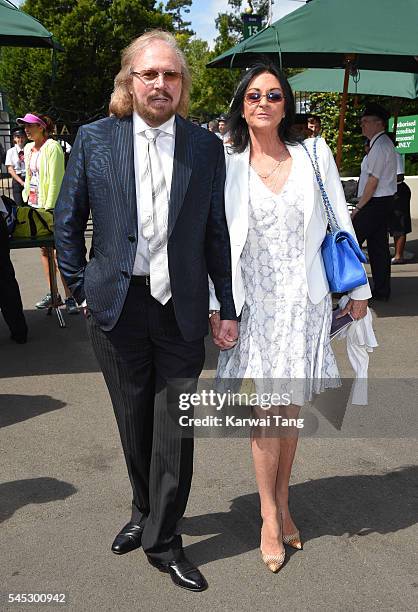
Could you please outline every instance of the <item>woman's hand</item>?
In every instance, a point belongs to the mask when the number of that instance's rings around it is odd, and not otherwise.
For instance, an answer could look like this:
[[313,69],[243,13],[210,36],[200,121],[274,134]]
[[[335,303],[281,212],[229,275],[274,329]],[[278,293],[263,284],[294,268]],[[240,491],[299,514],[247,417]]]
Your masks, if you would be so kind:
[[359,320],[365,317],[367,313],[368,300],[358,300],[350,299],[344,309],[343,308],[337,318],[340,318],[349,312],[354,320]]
[[236,321],[221,321],[220,317],[220,313],[217,311],[212,313],[209,319],[213,340],[214,344],[221,350],[227,350],[233,347],[237,343],[238,331]]

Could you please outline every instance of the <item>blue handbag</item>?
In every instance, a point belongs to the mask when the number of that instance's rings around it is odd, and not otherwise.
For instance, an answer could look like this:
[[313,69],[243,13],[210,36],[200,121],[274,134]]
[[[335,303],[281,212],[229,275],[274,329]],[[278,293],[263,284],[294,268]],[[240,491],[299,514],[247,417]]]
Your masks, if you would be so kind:
[[328,222],[328,230],[321,248],[326,274],[331,292],[338,293],[343,293],[367,283],[367,276],[362,263],[366,263],[366,258],[354,237],[348,232],[340,229],[323,183],[320,172],[316,148],[317,144],[317,138],[315,138],[313,147],[314,161],[305,144],[301,142],[312,164],[321,193]]

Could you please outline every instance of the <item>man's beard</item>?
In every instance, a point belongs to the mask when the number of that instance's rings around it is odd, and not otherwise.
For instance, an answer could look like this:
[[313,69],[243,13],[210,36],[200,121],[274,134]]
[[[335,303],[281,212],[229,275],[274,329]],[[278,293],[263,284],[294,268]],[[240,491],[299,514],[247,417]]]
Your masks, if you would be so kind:
[[[172,96],[162,89],[158,94],[165,97],[171,102],[165,109],[158,109],[154,108],[133,96],[133,105],[134,111],[146,121],[150,125],[155,125],[157,126],[162,124],[169,120],[175,113],[177,109],[172,105]],[[153,96],[149,96],[150,99]]]

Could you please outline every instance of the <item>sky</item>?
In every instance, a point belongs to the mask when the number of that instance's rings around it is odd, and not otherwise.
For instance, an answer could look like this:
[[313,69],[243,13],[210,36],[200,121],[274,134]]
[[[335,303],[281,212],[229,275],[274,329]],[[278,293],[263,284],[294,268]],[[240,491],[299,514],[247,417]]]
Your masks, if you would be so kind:
[[[188,20],[192,21],[192,28],[196,33],[197,37],[208,41],[211,46],[215,37],[218,35],[215,27],[215,19],[220,12],[226,12],[228,9],[228,0],[193,0]],[[273,9],[273,21],[274,21],[304,5],[304,0],[274,0]]]

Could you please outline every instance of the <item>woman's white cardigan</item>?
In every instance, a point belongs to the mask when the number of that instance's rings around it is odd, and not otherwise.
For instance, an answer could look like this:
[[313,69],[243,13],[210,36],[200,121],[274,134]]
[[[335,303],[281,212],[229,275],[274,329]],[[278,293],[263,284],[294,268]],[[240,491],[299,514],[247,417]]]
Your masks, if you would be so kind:
[[[326,234],[327,220],[321,195],[311,163],[302,145],[286,145],[292,157],[293,171],[304,194],[305,267],[308,293],[310,300],[316,305],[330,292],[321,253],[321,246]],[[237,314],[240,315],[245,299],[245,294],[241,271],[241,255],[248,235],[248,209],[249,193],[248,182],[249,160],[249,146],[242,154],[232,154],[225,150],[226,160],[225,205],[227,222],[230,233],[233,295]],[[351,233],[355,238],[355,234],[347,207],[338,171],[331,152],[324,139],[317,139],[317,152],[320,170],[323,182],[340,228]],[[369,284],[367,283],[348,292],[352,299],[368,299],[371,295]],[[216,297],[213,285],[210,281],[210,309],[219,309],[219,302]],[[313,158],[313,139],[308,139],[304,141]]]

